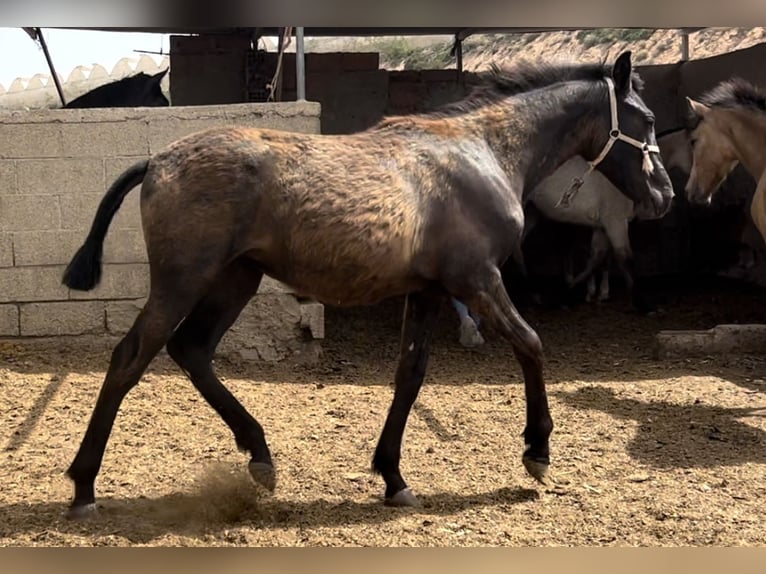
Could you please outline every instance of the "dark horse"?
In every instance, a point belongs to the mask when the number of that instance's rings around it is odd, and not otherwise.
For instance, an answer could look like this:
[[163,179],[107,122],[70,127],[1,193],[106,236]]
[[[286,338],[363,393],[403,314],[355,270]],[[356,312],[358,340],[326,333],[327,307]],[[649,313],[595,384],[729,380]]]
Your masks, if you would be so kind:
[[161,87],[161,82],[168,70],[168,68],[152,76],[142,72],[98,87],[68,102],[65,108],[103,108],[136,107],[145,106],[150,107],[169,106],[169,102],[163,93]]
[[600,159],[599,168],[639,206],[659,218],[671,206],[672,186],[656,149],[652,114],[639,95],[640,82],[627,51],[611,65],[523,65],[509,71],[492,70],[470,96],[435,113],[388,118],[362,133],[335,136],[228,127],[210,129],[180,139],[161,152],[127,169],[110,187],[100,205],[87,238],[64,273],[64,284],[76,290],[90,290],[100,281],[102,246],[109,224],[127,193],[141,182],[141,210],[151,276],[148,300],[128,333],[116,347],[80,449],[67,472],[75,487],[68,517],[81,517],[95,510],[95,481],[120,403],[163,346],[232,431],[238,448],[250,452],[249,470],[255,483],[272,492],[277,478],[263,428],[215,376],[212,361],[216,345],[257,290],[264,273],[293,287],[298,293],[331,305],[370,305],[389,297],[407,294],[393,398],[371,465],[384,478],[387,505],[417,505],[417,500],[400,473],[400,451],[407,418],[424,379],[431,337],[439,308],[450,296],[462,301],[509,341],[524,374],[526,402],[524,466],[534,479],[543,480],[549,464],[549,436],[553,428],[543,376],[543,349],[538,335],[518,313],[504,287],[499,268],[518,244],[524,224],[522,196],[574,154]]

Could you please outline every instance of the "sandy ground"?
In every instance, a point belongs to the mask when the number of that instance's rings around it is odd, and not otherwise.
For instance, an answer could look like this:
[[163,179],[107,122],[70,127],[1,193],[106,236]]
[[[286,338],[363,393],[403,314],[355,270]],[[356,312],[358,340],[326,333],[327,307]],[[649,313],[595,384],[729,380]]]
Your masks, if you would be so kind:
[[101,515],[83,524],[61,518],[72,491],[64,472],[77,450],[107,365],[111,342],[41,343],[0,342],[0,473],[0,545],[420,545],[764,545],[763,501],[766,490],[766,363],[762,357],[735,356],[657,361],[652,358],[653,334],[663,328],[706,328],[722,322],[766,322],[762,294],[733,286],[698,285],[671,292],[660,315],[642,318],[618,302],[569,310],[524,309],[525,316],[538,329],[546,346],[546,374],[556,428],[552,437],[552,483],[542,487],[526,476],[520,462],[524,409],[520,372],[507,345],[490,335],[486,346],[475,352],[458,345],[456,316],[445,310],[433,349],[427,380],[405,434],[402,472],[423,503],[421,510],[388,509],[381,504],[383,481],[369,472],[370,459],[391,398],[401,302],[394,301],[372,309],[328,310],[328,331],[322,361],[315,366],[217,364],[225,383],[265,427],[280,477],[274,498],[258,498],[246,475],[246,456],[236,451],[230,432],[167,357],[158,356],[141,384],[125,399],[110,440],[97,485]]

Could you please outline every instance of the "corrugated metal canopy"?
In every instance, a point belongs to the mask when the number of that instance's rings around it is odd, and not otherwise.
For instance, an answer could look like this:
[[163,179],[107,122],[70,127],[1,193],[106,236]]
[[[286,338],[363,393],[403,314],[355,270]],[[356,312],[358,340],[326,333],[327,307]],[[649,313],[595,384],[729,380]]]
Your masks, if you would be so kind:
[[[473,34],[482,33],[505,33],[514,34],[591,29],[597,27],[501,27],[497,28],[459,27],[304,27],[304,36],[309,37],[365,36],[450,35],[463,39]],[[266,36],[275,36],[279,35],[281,28],[275,27],[259,27],[255,28],[239,27],[217,28],[165,27],[140,28],[132,27],[105,27],[89,28],[58,28],[65,29],[90,30],[120,32],[137,32],[171,34],[201,34],[256,33]],[[691,31],[703,29],[704,27],[684,27],[676,29]]]
[[[317,37],[338,36],[368,36],[391,35],[453,35],[490,31],[518,33],[563,30],[573,30],[579,28],[522,28],[518,27],[500,28],[433,27],[304,27],[304,35]],[[263,35],[279,35],[280,27],[257,27],[251,28],[243,27],[203,28],[179,27],[154,27],[150,28],[108,27],[99,27],[97,28],[72,28],[70,29],[121,32],[129,32],[193,34],[202,34],[231,33],[256,31]]]

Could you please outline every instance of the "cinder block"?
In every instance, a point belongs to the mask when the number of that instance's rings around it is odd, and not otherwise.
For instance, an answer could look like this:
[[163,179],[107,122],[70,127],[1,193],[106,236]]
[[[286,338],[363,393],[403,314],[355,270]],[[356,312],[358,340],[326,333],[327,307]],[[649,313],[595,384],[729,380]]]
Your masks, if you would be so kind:
[[101,283],[93,290],[87,292],[71,290],[69,292],[69,298],[73,300],[134,299],[142,298],[148,296],[149,280],[149,269],[148,264],[107,264],[103,266]]
[[325,335],[324,305],[315,301],[306,301],[300,303],[300,326],[305,329],[308,329],[311,335],[315,339],[323,339]]
[[0,160],[0,195],[8,195],[17,193],[17,183],[15,161],[13,160]]
[[340,72],[342,69],[342,53],[307,53],[305,57],[306,73],[315,73],[320,72],[324,73],[329,72]]
[[20,160],[16,162],[18,193],[25,194],[66,193],[77,193],[100,192],[104,191],[104,167],[103,160],[99,158],[68,158],[64,159]]
[[104,248],[104,262],[108,264],[111,263],[146,263],[148,260],[142,229],[122,229],[116,228],[110,230],[105,241]]
[[7,304],[3,305],[0,305],[0,336],[19,336],[19,313],[18,306],[13,304]]
[[64,155],[64,150],[60,124],[36,124],[32,125],[25,123],[3,123],[3,135],[0,139],[0,158],[34,158],[57,157]]
[[148,122],[140,120],[111,122],[98,123],[94,122],[85,124],[78,123],[66,124],[61,125],[61,135],[64,149],[61,157],[98,157],[140,155],[148,154],[149,147],[148,142]]
[[149,149],[152,154],[157,153],[173,142],[187,135],[210,128],[228,125],[233,125],[233,122],[222,115],[217,117],[211,115],[210,117],[197,119],[187,119],[179,118],[159,119],[151,123],[149,127]]
[[7,231],[51,230],[60,228],[60,210],[59,197],[55,195],[14,195],[12,196],[0,196],[0,230]]
[[24,304],[20,306],[20,336],[50,336],[96,334],[104,332],[104,303],[99,301],[76,302],[72,301],[54,302]]
[[[57,230],[55,231],[41,231],[15,232],[12,237],[8,234],[7,241],[0,234],[0,267],[15,265],[19,267],[50,265],[67,265],[86,238],[87,230]],[[130,230],[110,229],[104,245],[104,263],[144,263],[148,260],[141,230]],[[14,250],[11,254],[11,244]]]
[[302,343],[300,333],[300,305],[294,295],[282,293],[257,294],[244,309],[236,321],[223,337],[217,351],[220,355],[235,359],[271,361],[279,361],[292,354],[292,348]]
[[268,276],[264,276],[262,280],[258,290],[258,294],[271,293],[291,293],[294,291],[290,287]]
[[22,231],[13,233],[13,245],[16,267],[51,265],[67,265],[86,236],[81,231],[68,231],[56,230],[54,231]]
[[388,76],[390,84],[407,83],[405,84],[419,83],[421,79],[421,72],[418,70],[397,70],[388,72]]
[[[59,199],[61,214],[61,228],[67,230],[86,230],[90,229],[98,207],[105,194],[101,193],[71,194],[63,194]],[[110,232],[119,229],[137,229],[141,227],[139,201],[140,194],[136,190],[127,196],[110,226]]]
[[145,305],[146,299],[141,299],[126,301],[115,301],[106,303],[106,329],[110,334],[119,335],[125,334],[132,326],[136,318]]
[[14,259],[12,237],[10,234],[0,233],[0,268],[5,267],[12,267],[14,264]]
[[0,269],[0,302],[11,302],[64,301],[68,299],[68,289],[60,283],[65,266],[52,266],[48,267],[13,267]]
[[379,52],[347,52],[341,54],[342,60],[342,66],[343,70],[348,71],[375,70],[379,69]]
[[423,99],[421,92],[423,90],[411,89],[407,88],[401,87],[391,89],[389,93],[389,98],[387,104],[387,112],[396,114],[409,113],[417,111],[422,103]]
[[[148,155],[143,155],[120,157],[109,157],[104,159],[105,167],[105,184],[103,191],[109,188],[114,182],[125,170],[141,160],[149,158]],[[139,195],[140,183],[136,188],[130,192],[130,196],[134,194]]]
[[294,116],[288,119],[273,115],[268,115],[261,117],[240,117],[234,118],[234,123],[239,126],[252,128],[277,130],[298,133],[320,133],[320,121],[319,117]]
[[120,230],[142,230],[140,206],[140,193],[139,188],[135,188],[124,200],[119,210],[112,221],[110,228],[110,232]]
[[421,70],[421,80],[427,82],[441,82],[453,84],[457,84],[457,70],[453,69],[441,69],[437,70]]

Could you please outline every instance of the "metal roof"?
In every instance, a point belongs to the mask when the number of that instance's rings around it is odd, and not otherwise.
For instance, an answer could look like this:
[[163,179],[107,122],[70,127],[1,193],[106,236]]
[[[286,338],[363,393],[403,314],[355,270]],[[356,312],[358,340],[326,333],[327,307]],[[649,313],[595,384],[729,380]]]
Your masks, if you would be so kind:
[[[485,33],[503,33],[514,34],[580,30],[597,28],[599,27],[491,27],[484,28],[476,27],[304,27],[304,33],[305,37],[383,36],[451,35],[463,40],[472,34]],[[176,27],[97,27],[75,28],[58,28],[69,29],[120,32],[136,32],[170,34],[208,34],[255,33],[265,36],[279,36],[281,28],[277,27],[232,27],[210,28]],[[667,27],[681,30],[694,31],[704,29],[704,27]]]

